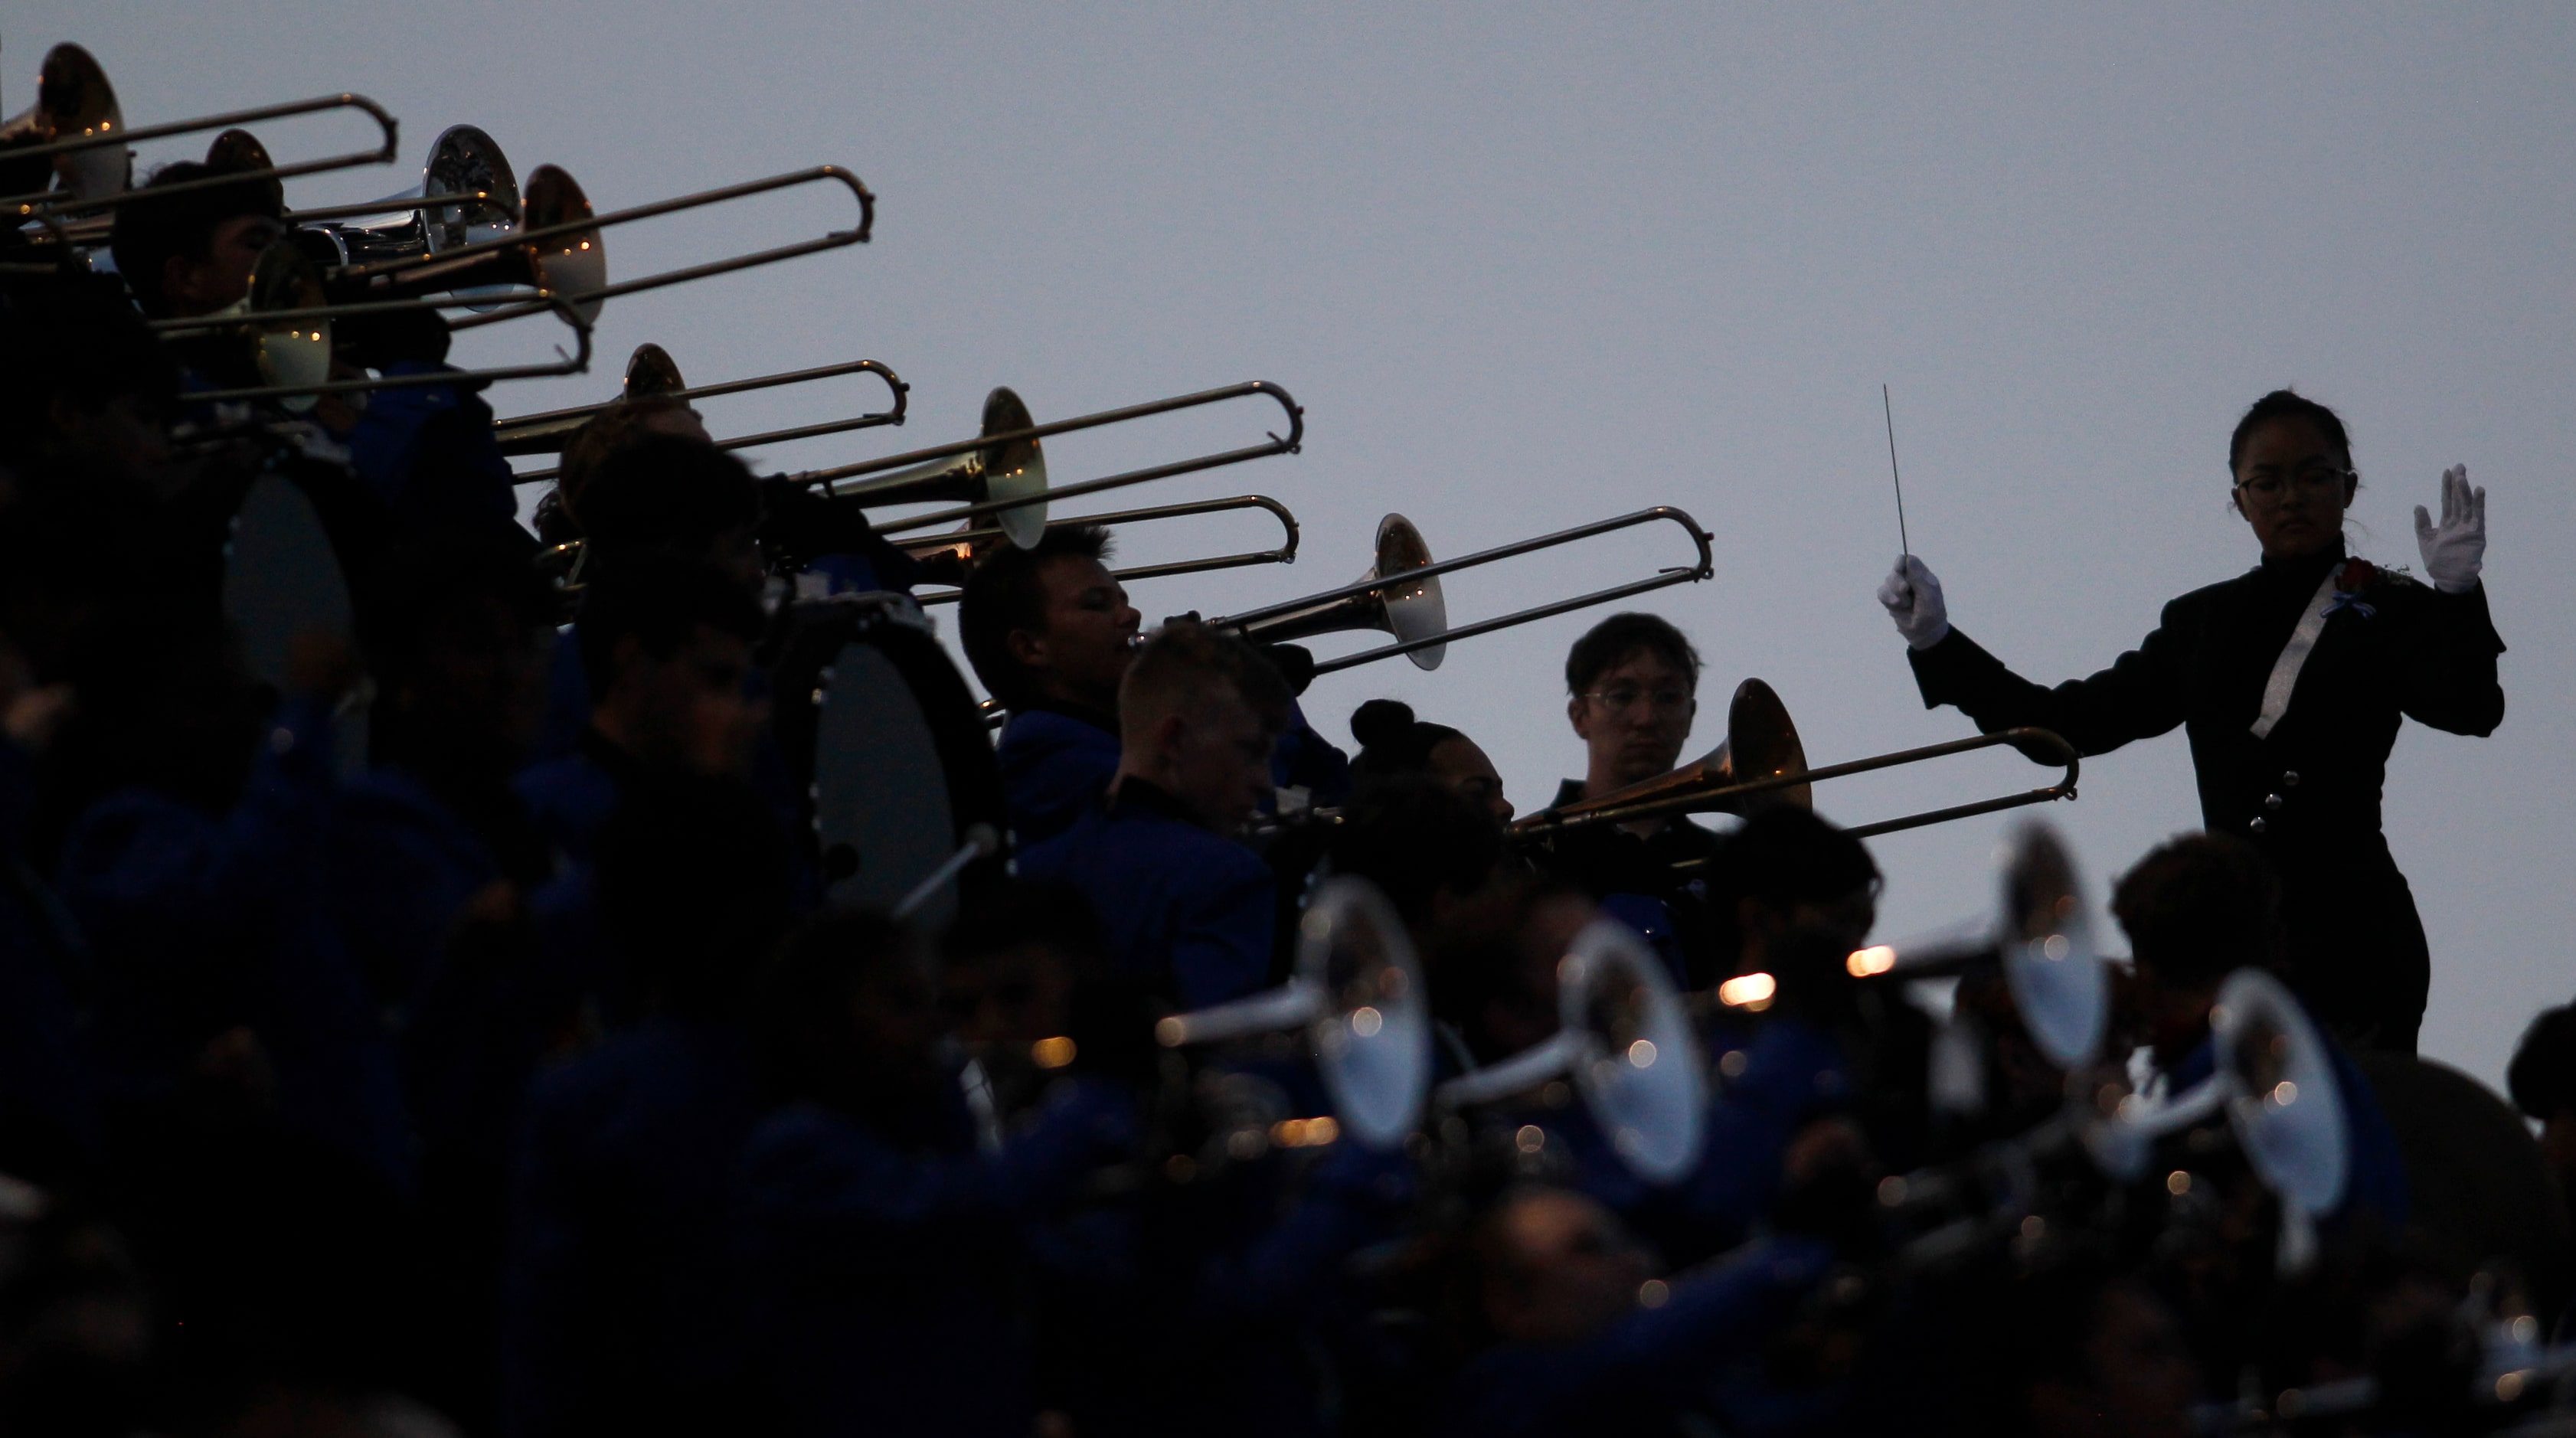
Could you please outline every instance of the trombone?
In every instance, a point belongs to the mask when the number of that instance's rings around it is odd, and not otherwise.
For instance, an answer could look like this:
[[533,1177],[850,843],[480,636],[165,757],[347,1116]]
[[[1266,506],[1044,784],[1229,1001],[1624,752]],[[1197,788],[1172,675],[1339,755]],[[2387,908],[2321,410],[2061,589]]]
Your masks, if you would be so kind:
[[338,109],[357,109],[376,122],[381,133],[379,146],[280,165],[268,165],[145,190],[125,188],[126,165],[81,165],[79,178],[66,190],[34,190],[0,198],[19,222],[113,208],[144,194],[159,196],[262,180],[271,182],[360,165],[393,163],[398,151],[398,121],[373,99],[353,93],[330,95],[127,130],[100,66],[77,45],[61,45],[48,55],[44,68],[47,89],[61,82],[83,96],[99,96],[73,111],[49,113],[43,97],[34,109],[9,122],[9,132],[51,135],[63,129],[78,129],[71,137],[0,151],[0,163],[13,178],[17,161],[60,157],[207,130],[227,130],[263,121]]
[[[1046,529],[1083,525],[1110,526],[1249,509],[1265,510],[1281,523],[1283,542],[1275,548],[1112,570],[1111,578],[1126,581],[1223,570],[1272,563],[1294,563],[1300,536],[1299,521],[1283,503],[1267,495],[1249,494],[1229,497],[1051,520]],[[949,558],[969,567],[1006,537],[999,526],[985,526],[941,535],[934,541],[913,541],[901,546],[921,560]],[[917,598],[924,605],[958,602],[963,588]]]
[[[1379,528],[1376,564],[1352,584],[1299,599],[1206,621],[1209,627],[1231,630],[1258,644],[1341,630],[1366,629],[1395,634],[1398,642],[1318,662],[1314,672],[1320,675],[1403,654],[1425,670],[1438,666],[1448,643],[1669,586],[1713,578],[1712,537],[1683,509],[1658,506],[1435,563],[1414,527],[1400,515],[1386,516]],[[1453,628],[1446,625],[1445,601],[1437,581],[1442,575],[1628,528],[1659,522],[1678,524],[1691,538],[1697,553],[1693,566],[1663,568],[1648,577]]]
[[1811,806],[1811,785],[1826,780],[1931,760],[2000,745],[2011,745],[2036,761],[2063,766],[2061,780],[2045,787],[1852,827],[1845,832],[1862,839],[2018,807],[2075,798],[2081,756],[2063,737],[2045,729],[2022,727],[1810,769],[1788,713],[1768,684],[1748,678],[1730,702],[1727,739],[1704,757],[1669,773],[1603,795],[1528,815],[1509,826],[1514,838],[1541,842],[1565,831],[1602,824],[1621,824],[1691,813],[1743,813],[1765,801]]
[[[494,432],[504,455],[560,454],[575,432],[591,418],[619,404],[648,397],[687,403],[693,400],[806,383],[855,374],[872,374],[885,382],[892,394],[891,408],[837,420],[715,440],[719,449],[734,450],[904,422],[909,387],[888,365],[873,359],[850,361],[694,387],[687,387],[676,365],[660,346],[649,343],[639,346],[629,359],[620,399],[497,420]],[[518,472],[516,484],[546,483],[559,477],[559,467]]]
[[558,348],[558,362],[471,370],[438,369],[422,373],[330,380],[332,320],[384,313],[464,307],[478,302],[470,297],[393,299],[333,305],[319,303],[324,283],[312,259],[290,240],[278,240],[263,250],[254,271],[250,294],[239,304],[212,315],[148,321],[148,328],[160,334],[236,329],[256,341],[259,367],[272,383],[261,386],[188,393],[184,398],[193,404],[277,399],[292,402],[297,398],[391,388],[559,376],[586,371],[591,357],[591,326],[573,303],[549,294],[541,296],[540,310],[553,312],[576,332],[578,352],[567,356]]
[[[836,165],[822,165],[597,214],[566,171],[548,164],[532,174],[528,189],[528,225],[517,232],[434,252],[356,264],[338,272],[337,279],[391,284],[399,291],[433,290],[463,284],[518,283],[551,290],[593,316],[606,300],[867,241],[873,224],[874,196],[856,176]],[[830,231],[822,236],[610,284],[599,230],[773,191],[819,183],[837,183],[848,189],[860,209],[855,227]],[[501,322],[541,311],[549,303],[538,296],[457,322],[456,330]],[[568,284],[543,284],[547,264],[568,272]]]
[[[1044,505],[1054,501],[1296,451],[1302,443],[1303,411],[1282,387],[1266,381],[1255,381],[1113,409],[1044,424],[1026,423],[1028,412],[1008,389],[997,389],[987,402],[983,432],[974,438],[867,461],[786,476],[790,483],[821,487],[827,497],[846,499],[865,507],[968,498],[968,503],[877,526],[886,535],[923,530]],[[1057,435],[1252,396],[1267,397],[1282,408],[1288,418],[1287,434],[1268,433],[1266,443],[1225,450],[1052,489],[1047,488],[1040,440]],[[1003,530],[1026,535],[1029,544],[1043,527],[1045,510],[1039,507],[1027,523],[1002,522]],[[842,481],[884,475],[878,483],[842,488]]]

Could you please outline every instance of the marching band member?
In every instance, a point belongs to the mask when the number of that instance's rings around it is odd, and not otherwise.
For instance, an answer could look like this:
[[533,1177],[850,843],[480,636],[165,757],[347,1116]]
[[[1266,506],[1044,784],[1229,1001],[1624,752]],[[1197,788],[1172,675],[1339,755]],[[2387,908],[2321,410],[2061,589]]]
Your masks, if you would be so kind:
[[1129,1155],[1139,1133],[1135,1098],[1123,1084],[1075,1067],[1052,1085],[1033,1115],[991,1152],[979,1151],[955,1074],[939,1060],[940,1010],[910,938],[874,914],[828,913],[793,940],[764,980],[755,1012],[755,1053],[779,1106],[752,1132],[738,1167],[734,1271],[741,1289],[739,1343],[749,1403],[723,1415],[732,1425],[780,1435],[987,1435],[1025,1438],[1037,1414],[1030,1338],[1016,1312],[1028,1225],[1071,1197],[1089,1172]]
[[[1553,802],[1559,805],[1596,797],[1672,770],[1693,727],[1701,660],[1687,638],[1669,622],[1647,613],[1620,613],[1600,622],[1574,644],[1565,663],[1569,721],[1588,752],[1585,778],[1563,781]],[[1674,967],[1676,981],[1691,989],[1715,983],[1716,928],[1706,908],[1704,877],[1676,873],[1675,863],[1712,857],[1717,836],[1679,816],[1629,824],[1591,826],[1555,835],[1536,862],[1602,901],[1607,910],[1644,934]]]
[[1490,813],[1497,825],[1508,824],[1514,813],[1492,759],[1467,735],[1449,726],[1419,721],[1410,706],[1396,700],[1380,699],[1364,702],[1350,719],[1350,730],[1363,749],[1350,763],[1352,778],[1360,784],[1412,775],[1426,775],[1457,795]]
[[739,783],[709,781],[660,787],[626,807],[603,834],[598,883],[602,926],[628,966],[639,1019],[592,1049],[520,1083],[526,1096],[508,1188],[507,1263],[502,1305],[503,1431],[515,1438],[594,1432],[704,1432],[719,1422],[731,1267],[724,1234],[733,1167],[764,1109],[752,1060],[747,1012],[761,965],[787,925],[785,848],[759,798]]
[[1010,822],[1021,845],[1034,845],[1065,830],[1104,793],[1119,767],[1118,689],[1134,657],[1141,617],[1105,564],[1112,542],[1108,531],[1095,525],[1051,527],[1033,549],[1005,546],[976,563],[963,589],[959,611],[960,640],[980,682],[1010,712],[996,751]]
[[[2117,882],[2110,908],[2131,942],[2139,1012],[2148,1044],[2169,1095],[2182,1093],[2212,1073],[2219,1058],[2211,1032],[2211,1008],[2226,977],[2240,967],[2274,968],[2283,949],[2282,887],[2259,851],[2232,836],[2201,834],[2180,837],[2152,851]],[[2366,1077],[2332,1037],[2325,1037],[2340,1089],[2351,1172],[2336,1217],[2369,1210],[2393,1233],[2408,1214],[2408,1183],[2397,1141]]]
[[2329,408],[2283,389],[2258,399],[2237,425],[2228,450],[2234,502],[2263,550],[2255,570],[2173,600],[2142,644],[2099,673],[2047,689],[2018,676],[1949,623],[1940,583],[1920,560],[1904,555],[1878,593],[1903,636],[1925,705],[1956,704],[1987,733],[2021,725],[2052,729],[2089,756],[2184,726],[2190,738],[2206,828],[2249,839],[2281,873],[2289,939],[2287,979],[2322,1019],[2361,1045],[2412,1052],[2427,997],[2430,956],[2410,891],[2382,836],[2380,800],[2386,761],[2403,716],[2451,733],[2486,736],[2504,715],[2495,657],[2502,652],[2481,582],[2486,499],[2458,466],[2443,474],[2440,519],[2416,509],[2422,581],[2347,555],[2342,524],[2358,484],[2345,426]]
[[1288,721],[1289,695],[1277,672],[1256,649],[1231,636],[1183,622],[1165,627],[1140,649],[1119,689],[1121,763],[1104,797],[1058,836],[1023,852],[1019,862],[1023,876],[1068,882],[1089,897],[1106,932],[1114,972],[1172,986],[1184,1008],[1198,1008],[1251,994],[1268,982],[1273,948],[1273,879],[1263,860],[1235,838],[1271,790],[1271,749]]
[[1652,1259],[1599,1203],[1566,1190],[1528,1184],[1510,1190],[1473,1224],[1462,1245],[1458,1324],[1473,1355],[1453,1381],[1444,1431],[1480,1436],[1669,1431],[1710,1410],[1726,1367],[1752,1365],[1766,1340],[1827,1271],[1833,1250],[1821,1239],[1785,1235],[1758,1242],[1715,1264],[1664,1280]]

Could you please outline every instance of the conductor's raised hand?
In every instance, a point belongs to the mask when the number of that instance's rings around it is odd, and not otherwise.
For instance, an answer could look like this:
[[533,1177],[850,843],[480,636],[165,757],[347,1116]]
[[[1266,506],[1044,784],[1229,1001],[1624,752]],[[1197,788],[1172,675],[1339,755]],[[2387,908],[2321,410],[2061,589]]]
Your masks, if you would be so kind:
[[1939,580],[1918,557],[1902,555],[1878,590],[1878,601],[1885,607],[1911,650],[1925,650],[1937,644],[1951,631]]
[[2486,538],[2484,489],[2469,486],[2465,466],[2453,466],[2442,473],[2441,518],[2437,525],[2422,505],[2415,508],[2415,526],[2426,574],[2436,589],[2446,593],[2465,593],[2478,586]]

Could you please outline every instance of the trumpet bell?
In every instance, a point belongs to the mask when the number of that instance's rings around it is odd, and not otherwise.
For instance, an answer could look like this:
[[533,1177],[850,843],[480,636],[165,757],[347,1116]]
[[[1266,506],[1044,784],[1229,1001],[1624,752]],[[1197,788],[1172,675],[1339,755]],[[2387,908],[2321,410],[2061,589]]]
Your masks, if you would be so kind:
[[639,345],[632,353],[623,377],[622,398],[634,400],[670,394],[686,389],[686,384],[676,363],[658,344],[648,342]]
[[1340,1124],[1358,1141],[1378,1150],[1398,1147],[1418,1125],[1428,1096],[1432,1066],[1432,1043],[1426,987],[1407,931],[1387,900],[1368,882],[1344,875],[1323,884],[1298,924],[1298,982],[1321,993],[1325,1008],[1309,1027],[1314,1055]]
[[2099,1050],[2109,1023],[2110,1001],[2108,971],[2090,936],[2090,921],[2074,862],[2058,837],[2044,824],[2024,825],[2009,844],[2002,874],[2000,950],[2003,975],[2019,1015],[2037,1047],[2055,1066],[2069,1071],[2090,1062]]
[[1697,1160],[1705,1124],[1706,1097],[1698,1046],[1686,1009],[1660,962],[1631,929],[1615,919],[1599,918],[1580,932],[1559,965],[1560,1031],[1573,1036],[1572,1069],[1582,1098],[1624,1162],[1649,1182],[1670,1183],[1686,1174]]
[[2240,969],[2223,982],[2212,1008],[2212,1029],[2220,1062],[2230,1077],[2229,1119],[2247,1159],[2277,1197],[2313,1217],[2331,1212],[2342,1200],[2350,1165],[2341,1094],[2329,1050],[2290,991],[2271,975],[2255,969]]

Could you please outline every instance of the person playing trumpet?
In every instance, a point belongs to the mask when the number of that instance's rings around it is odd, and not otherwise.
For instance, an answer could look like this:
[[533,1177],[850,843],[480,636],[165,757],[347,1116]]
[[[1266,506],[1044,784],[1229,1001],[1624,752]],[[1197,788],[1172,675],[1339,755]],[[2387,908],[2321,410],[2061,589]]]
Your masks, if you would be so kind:
[[2358,485],[2346,428],[2331,409],[2284,389],[2258,399],[2236,426],[2229,449],[2233,501],[2263,551],[2254,570],[2172,600],[2145,641],[2101,672],[2048,689],[2020,677],[1950,624],[1939,580],[1918,558],[1903,555],[1878,594],[1909,646],[1909,660],[1927,707],[1955,704],[1989,734],[2021,725],[2052,729],[2088,756],[2183,726],[2189,736],[2207,830],[2249,839],[2280,872],[2288,934],[2287,980],[2320,1017],[2357,1045],[2412,1052],[2427,998],[2430,954],[2412,896],[2381,831],[2380,800],[2386,760],[2403,716],[2454,734],[2487,736],[2504,715],[2495,657],[2502,651],[2481,582],[2486,498],[2457,466],[2443,474],[2440,519],[2416,509],[2422,581],[2348,554],[2342,524]]

